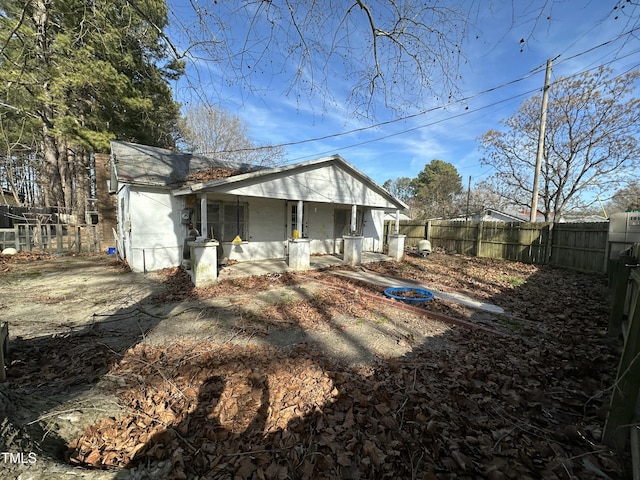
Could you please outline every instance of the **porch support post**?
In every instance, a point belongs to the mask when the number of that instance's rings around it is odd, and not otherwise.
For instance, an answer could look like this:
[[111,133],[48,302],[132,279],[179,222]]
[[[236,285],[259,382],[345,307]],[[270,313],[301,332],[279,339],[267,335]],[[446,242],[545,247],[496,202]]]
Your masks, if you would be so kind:
[[190,272],[192,283],[197,287],[204,287],[216,284],[218,278],[217,271],[217,249],[220,243],[214,239],[213,241],[189,242],[187,244],[191,252],[191,268]]
[[307,238],[289,239],[289,257],[288,265],[292,270],[301,271],[310,270],[310,240]]
[[207,193],[203,192],[201,195],[200,207],[201,211],[201,217],[200,234],[203,238],[207,238],[207,225],[208,221],[207,216]]
[[351,208],[351,218],[350,233],[351,235],[355,235],[357,228],[357,205],[353,204]]
[[354,235],[343,235],[344,247],[344,254],[343,263],[347,265],[358,266],[362,264],[363,237]]
[[399,225],[400,219],[399,214],[400,216],[400,211],[398,208],[396,211],[395,225],[394,230],[394,234],[397,235],[399,234]]
[[299,237],[302,238],[303,234],[303,201],[299,199],[297,206],[296,228],[298,231]]
[[389,247],[388,256],[397,261],[402,261],[404,254],[405,243],[406,235],[393,234],[389,236]]

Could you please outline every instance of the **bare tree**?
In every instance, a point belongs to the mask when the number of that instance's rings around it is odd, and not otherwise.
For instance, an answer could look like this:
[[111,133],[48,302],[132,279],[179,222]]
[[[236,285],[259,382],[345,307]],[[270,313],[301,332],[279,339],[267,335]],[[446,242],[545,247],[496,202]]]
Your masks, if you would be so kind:
[[[533,207],[543,211],[547,222],[554,213],[557,220],[563,212],[590,204],[598,193],[603,198],[637,170],[640,159],[640,144],[637,137],[640,118],[640,98],[633,96],[635,84],[640,77],[638,69],[613,78],[610,70],[602,68],[576,77],[560,79],[551,85],[540,185],[540,204]],[[514,115],[503,122],[505,130],[490,130],[482,136],[482,147],[487,154],[480,162],[496,169],[493,180],[511,193],[513,202],[530,208],[540,115],[540,96],[525,101]]]
[[32,124],[24,118],[21,118],[10,113],[0,114],[0,203],[4,205],[13,204],[20,206],[25,205],[31,206],[37,203],[37,196],[36,179],[39,167],[39,163],[36,157],[37,145],[31,130]]
[[190,152],[211,155],[223,160],[238,161],[257,165],[272,166],[284,163],[284,149],[280,147],[263,147],[254,143],[250,138],[248,128],[239,117],[219,108],[203,104],[187,110],[184,116],[178,123],[179,134],[186,150]]
[[[504,210],[512,210],[516,206],[510,201],[509,196],[500,190],[501,185],[497,184],[490,178],[474,185],[469,194],[468,202],[470,213],[478,213],[485,209]],[[465,198],[465,202],[468,200]]]
[[[324,109],[331,104],[348,105],[350,113],[373,115],[376,100],[396,111],[424,105],[425,96],[435,95],[446,100],[455,92],[462,43],[469,29],[470,5],[463,0],[442,3],[409,1],[331,0],[320,2],[303,0],[263,1],[237,0],[226,2],[191,3],[197,20],[190,25],[177,15],[172,20],[175,32],[170,44],[177,56],[194,59],[200,67],[207,63],[214,73],[223,72],[220,76],[224,83],[241,85],[249,93],[291,95],[299,100],[304,97],[325,99]],[[328,88],[338,78],[345,90],[339,92]]]
[[628,182],[627,186],[616,191],[607,205],[607,210],[611,213],[627,211],[635,211],[640,210],[640,181],[637,180]]

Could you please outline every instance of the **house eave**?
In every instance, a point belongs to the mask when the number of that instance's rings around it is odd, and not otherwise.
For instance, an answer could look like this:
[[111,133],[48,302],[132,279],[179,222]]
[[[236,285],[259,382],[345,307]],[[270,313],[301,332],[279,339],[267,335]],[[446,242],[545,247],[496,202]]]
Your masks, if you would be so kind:
[[378,185],[369,177],[352,166],[337,154],[332,156],[284,166],[265,169],[246,173],[202,183],[195,183],[185,187],[173,190],[173,195],[178,196],[187,195],[202,192],[208,192],[215,193],[217,188],[236,184],[241,185],[252,180],[264,178],[267,182],[269,177],[275,176],[283,173],[299,171],[318,166],[335,164],[347,171],[383,197],[398,210],[406,210],[408,206],[396,198],[383,188]]

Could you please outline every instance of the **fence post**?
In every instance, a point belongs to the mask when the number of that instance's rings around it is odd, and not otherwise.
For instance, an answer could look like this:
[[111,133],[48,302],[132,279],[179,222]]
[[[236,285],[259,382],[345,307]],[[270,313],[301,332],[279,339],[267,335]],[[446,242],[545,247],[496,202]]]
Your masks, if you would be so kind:
[[3,322],[0,328],[0,382],[4,382],[6,380],[5,361],[5,355],[7,354],[8,346],[8,322]]
[[53,250],[52,241],[51,242],[52,237],[52,233],[53,225],[49,224],[45,224],[46,234],[46,247],[48,251],[52,251]]
[[614,266],[612,274],[612,310],[611,308],[608,330],[608,336],[614,338],[619,337],[622,331],[622,322],[625,303],[627,295],[630,270],[629,264],[634,258],[626,255],[621,257],[618,261],[612,262]]
[[[640,384],[640,313],[639,302],[640,292],[636,291],[629,312],[629,324],[611,401],[611,406],[603,434],[603,444],[620,449],[625,447],[628,434],[628,427],[633,421]],[[640,272],[634,270],[631,275],[634,281],[640,285]]]
[[63,250],[63,237],[64,233],[61,223],[60,225],[59,223],[55,225],[57,253],[61,253]]
[[548,222],[548,229],[547,246],[545,254],[544,264],[552,264],[553,244],[553,232],[554,222]]
[[75,227],[74,225],[75,238],[76,248],[76,252],[81,252],[81,242],[80,227],[76,225]]
[[25,229],[25,235],[26,251],[31,252],[31,245],[30,228],[29,224],[25,224],[27,225],[24,225]]
[[483,237],[483,227],[484,223],[483,221],[479,221],[477,229],[476,244],[476,257],[480,257],[481,255],[481,248]]

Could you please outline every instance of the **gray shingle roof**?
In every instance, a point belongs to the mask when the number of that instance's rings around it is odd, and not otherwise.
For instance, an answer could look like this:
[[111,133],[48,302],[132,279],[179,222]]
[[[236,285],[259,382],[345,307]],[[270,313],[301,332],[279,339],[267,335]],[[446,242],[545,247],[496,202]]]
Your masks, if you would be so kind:
[[215,169],[228,169],[240,174],[262,169],[262,167],[245,163],[225,161],[206,156],[179,152],[166,149],[118,141],[111,141],[111,152],[115,165],[118,182],[171,187],[177,187],[187,182],[189,175],[199,171]]

